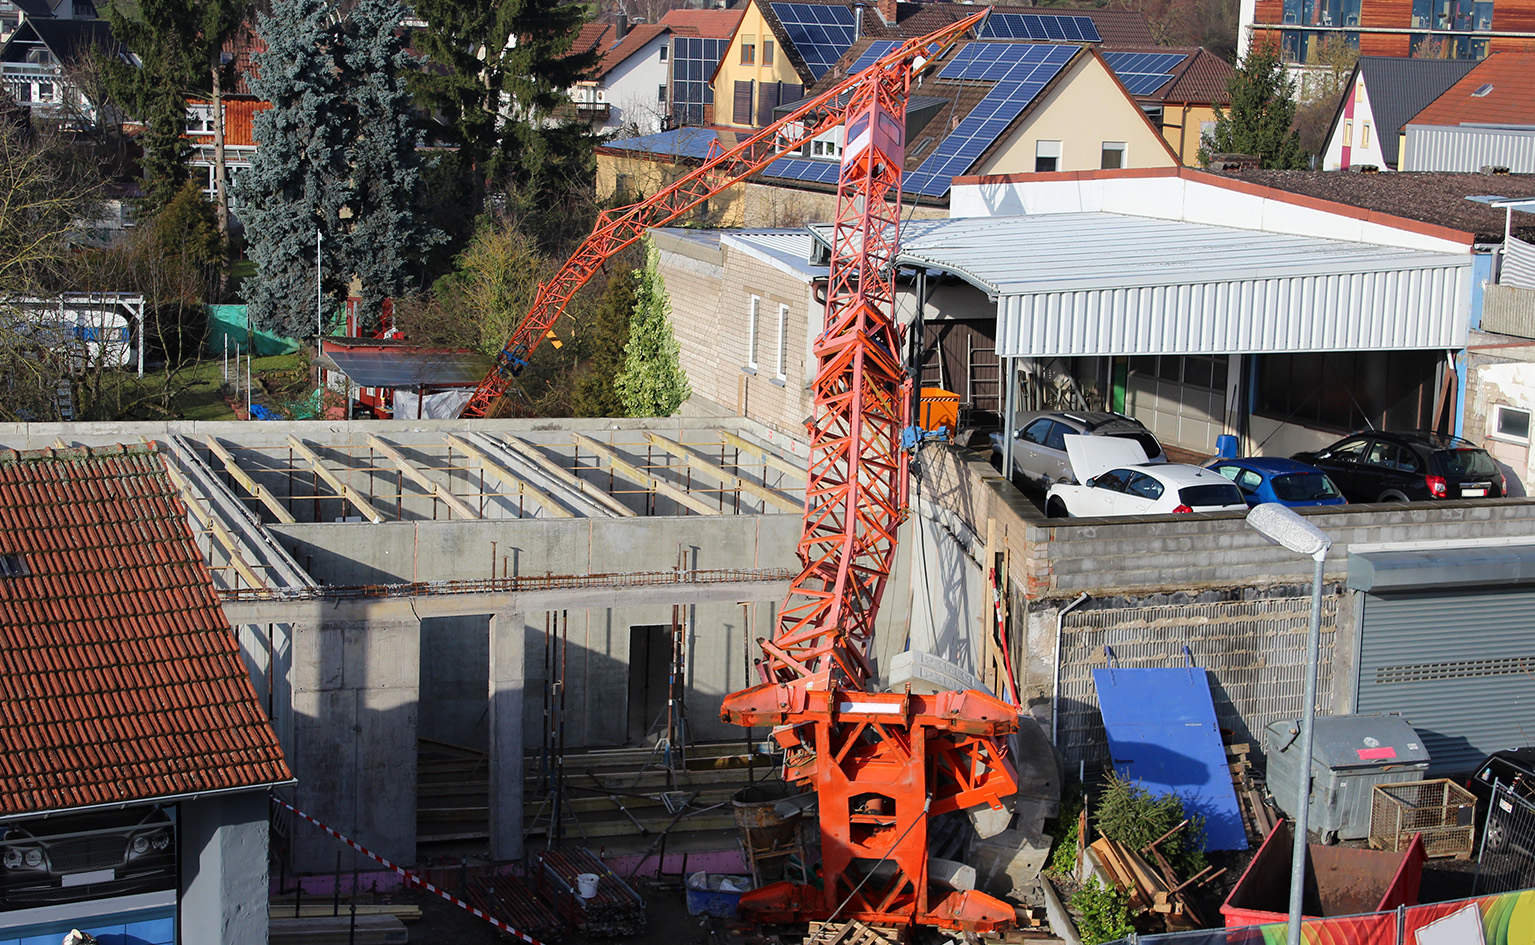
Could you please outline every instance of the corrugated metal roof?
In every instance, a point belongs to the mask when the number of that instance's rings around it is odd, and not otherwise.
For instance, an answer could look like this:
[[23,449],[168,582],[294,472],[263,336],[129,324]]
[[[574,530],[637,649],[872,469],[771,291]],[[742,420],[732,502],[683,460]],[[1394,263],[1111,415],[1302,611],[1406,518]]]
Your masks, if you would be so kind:
[[[1003,357],[1451,348],[1465,345],[1471,273],[1471,257],[1099,213],[1075,213],[910,222],[904,226],[899,262],[954,272],[998,300],[997,354]],[[830,227],[815,227],[818,238],[829,240]]]
[[807,282],[818,276],[825,276],[828,267],[812,265],[809,260],[813,238],[805,229],[794,230],[756,230],[732,232],[723,236],[721,242],[730,248],[745,252],[767,263],[782,272],[802,279]]

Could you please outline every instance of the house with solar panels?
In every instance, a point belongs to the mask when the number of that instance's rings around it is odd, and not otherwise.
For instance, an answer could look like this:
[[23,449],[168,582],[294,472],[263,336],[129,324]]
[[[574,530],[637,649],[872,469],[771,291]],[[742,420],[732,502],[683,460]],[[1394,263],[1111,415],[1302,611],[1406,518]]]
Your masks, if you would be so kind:
[[[1035,35],[1043,29],[1037,21],[1052,21],[1051,31],[1060,31],[1063,21],[1085,39],[1098,37],[1090,18],[993,13],[980,39],[955,46],[913,92],[907,107],[906,166],[902,189],[909,207],[942,209],[953,178],[958,175],[1080,171],[1107,168],[1162,168],[1176,166],[1179,159],[1107,60],[1117,55],[1131,82],[1153,89],[1170,81],[1170,70],[1185,60],[1182,54],[1103,53],[1087,42],[1018,42],[1013,37]],[[798,225],[830,219],[842,146],[840,127],[832,128],[806,143],[799,153],[775,162],[741,193],[722,195],[710,208],[712,225],[732,225],[746,220],[767,225]],[[610,143],[598,151],[598,191],[604,197],[620,187],[650,191],[705,159],[713,146],[729,150],[750,133],[747,129],[686,127]],[[858,39],[809,91],[813,94],[869,67],[901,43],[901,39]],[[792,105],[778,104],[775,114],[783,115]]]
[[[733,32],[741,11],[721,10],[680,10],[667,13],[658,23],[630,24],[623,16],[612,22],[596,22],[585,25],[572,48],[575,52],[596,51],[600,59],[592,75],[569,90],[576,113],[591,123],[594,131],[622,136],[656,133],[674,122],[673,63],[678,52],[686,56],[683,72],[691,75],[695,61],[714,53],[706,68],[711,72],[719,60],[719,50]],[[685,90],[691,100],[698,96],[691,86]]]
[[1234,70],[1230,63],[1205,49],[1194,47],[1137,47],[1103,47],[1104,59],[1162,135],[1184,166],[1199,167],[1198,154],[1203,137],[1215,130],[1215,106],[1228,107],[1231,98],[1228,86]]

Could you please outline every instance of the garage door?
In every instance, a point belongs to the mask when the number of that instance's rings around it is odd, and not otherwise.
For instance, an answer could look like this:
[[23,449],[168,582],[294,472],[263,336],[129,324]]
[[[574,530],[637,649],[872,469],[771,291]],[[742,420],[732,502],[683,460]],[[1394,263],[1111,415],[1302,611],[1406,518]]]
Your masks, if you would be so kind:
[[1535,743],[1535,590],[1528,586],[1501,588],[1463,588],[1425,593],[1365,594],[1361,635],[1357,705],[1358,712],[1400,712],[1422,736],[1436,774],[1466,772],[1492,750]]

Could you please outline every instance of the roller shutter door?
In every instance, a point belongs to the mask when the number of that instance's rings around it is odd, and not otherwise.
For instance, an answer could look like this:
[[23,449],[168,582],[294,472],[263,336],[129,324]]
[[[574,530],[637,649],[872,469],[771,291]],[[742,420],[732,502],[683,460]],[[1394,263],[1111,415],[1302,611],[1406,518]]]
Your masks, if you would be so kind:
[[1527,585],[1503,588],[1463,588],[1432,593],[1366,594],[1361,625],[1357,712],[1399,712],[1416,728],[1430,753],[1434,774],[1467,772],[1492,750],[1528,745],[1535,736],[1535,588]]

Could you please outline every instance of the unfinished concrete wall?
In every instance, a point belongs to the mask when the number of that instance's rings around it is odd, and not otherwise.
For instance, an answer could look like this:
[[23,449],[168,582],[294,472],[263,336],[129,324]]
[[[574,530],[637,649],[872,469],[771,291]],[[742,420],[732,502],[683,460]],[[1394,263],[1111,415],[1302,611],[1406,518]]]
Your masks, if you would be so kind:
[[181,857],[180,940],[211,945],[265,945],[268,939],[268,848],[269,802],[263,790],[222,795],[179,804],[178,829]]

